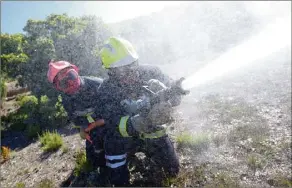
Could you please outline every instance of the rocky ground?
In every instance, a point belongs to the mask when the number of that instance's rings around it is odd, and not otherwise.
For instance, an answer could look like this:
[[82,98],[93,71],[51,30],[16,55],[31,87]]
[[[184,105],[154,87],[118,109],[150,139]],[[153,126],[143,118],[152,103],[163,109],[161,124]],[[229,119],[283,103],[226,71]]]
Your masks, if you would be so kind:
[[[270,59],[268,63],[260,64],[235,75],[230,75],[222,80],[218,80],[207,86],[198,88],[185,98],[183,103],[178,109],[176,122],[171,125],[174,129],[168,129],[175,143],[182,167],[178,178],[164,182],[164,186],[197,187],[292,187],[291,170],[291,70],[291,55],[290,59]],[[66,146],[55,153],[44,153],[40,147],[40,143],[36,141],[23,147],[16,148],[11,154],[11,158],[1,165],[1,187],[12,187],[24,185],[28,187],[47,186],[45,187],[60,186],[73,171],[75,164],[75,153],[85,146],[76,131],[64,128],[58,131],[62,134]],[[201,139],[186,146],[182,141],[175,142],[175,138],[182,132],[188,132]],[[132,179],[143,181],[143,177],[132,173]],[[3,137],[2,143],[12,144],[18,140],[7,142],[8,137]]]

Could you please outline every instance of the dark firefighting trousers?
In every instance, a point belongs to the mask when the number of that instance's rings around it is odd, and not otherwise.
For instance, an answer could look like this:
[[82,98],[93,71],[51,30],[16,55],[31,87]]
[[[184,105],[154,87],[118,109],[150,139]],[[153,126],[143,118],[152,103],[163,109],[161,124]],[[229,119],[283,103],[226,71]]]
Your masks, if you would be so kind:
[[118,131],[114,130],[112,131],[108,131],[104,138],[104,147],[105,151],[106,167],[107,175],[111,184],[115,186],[125,186],[129,184],[129,172],[127,166],[127,155],[133,151],[135,151],[135,148],[140,147],[147,157],[151,157],[151,158],[159,167],[163,168],[164,172],[170,176],[176,176],[179,171],[179,161],[174,149],[173,145],[169,137],[165,134],[156,138],[143,138],[135,139],[132,137],[123,137]]
[[89,162],[93,165],[94,169],[96,169],[99,167],[105,167],[105,163],[106,163],[104,156],[105,156],[104,144],[103,140],[104,128],[102,127],[98,127],[89,132],[90,138],[92,142],[86,140],[86,157]]

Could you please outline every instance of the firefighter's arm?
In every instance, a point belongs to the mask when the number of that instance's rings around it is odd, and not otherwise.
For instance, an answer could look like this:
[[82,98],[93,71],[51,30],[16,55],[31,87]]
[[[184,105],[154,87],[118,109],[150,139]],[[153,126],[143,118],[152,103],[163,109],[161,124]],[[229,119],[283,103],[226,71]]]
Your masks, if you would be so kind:
[[73,127],[75,128],[79,128],[80,130],[80,134],[81,138],[86,139],[91,142],[90,136],[89,135],[91,130],[92,130],[97,127],[103,126],[104,124],[104,120],[100,118],[96,118],[94,119],[91,115],[93,114],[94,110],[93,108],[88,108],[90,109],[87,109],[80,111],[77,110],[73,113],[75,117],[79,117],[86,118],[87,122],[88,122],[87,127],[75,126]]
[[69,120],[73,122],[75,117],[73,108],[70,102],[65,99],[67,98],[62,98],[62,104],[64,108],[67,113],[68,117]]
[[171,116],[173,108],[169,102],[162,102],[158,104],[156,104],[151,108],[147,114],[143,114],[139,113],[132,116],[129,115],[121,117],[118,122],[118,130],[120,134],[124,137],[129,137],[135,135],[135,133],[144,133],[148,131],[149,131],[149,127],[155,125],[163,125],[172,122],[172,116]]

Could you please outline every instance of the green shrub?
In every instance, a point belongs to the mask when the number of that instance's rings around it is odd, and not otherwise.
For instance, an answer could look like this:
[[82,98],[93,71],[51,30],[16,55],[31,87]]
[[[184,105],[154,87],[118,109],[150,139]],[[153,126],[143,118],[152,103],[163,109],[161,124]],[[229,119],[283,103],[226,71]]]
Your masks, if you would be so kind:
[[40,97],[42,98],[40,100],[42,105],[43,104],[47,104],[49,102],[49,98],[45,95]]
[[4,80],[1,78],[1,82],[0,80],[1,84],[1,99],[5,98],[7,93],[7,87]]
[[11,130],[16,131],[23,131],[25,130],[27,125],[26,126],[25,121],[28,117],[28,114],[20,113],[17,112],[17,113],[10,114],[7,119],[10,124],[11,122],[10,128]]
[[20,94],[16,96],[15,100],[18,102],[22,100],[26,95],[27,97],[27,94]]
[[[55,103],[46,96],[41,96],[40,101],[34,96],[21,96],[17,98],[17,102],[20,107],[17,112],[10,114],[9,117],[5,118],[4,123],[7,124],[11,124],[11,129],[15,131],[22,131],[29,128],[28,133],[34,124],[39,125],[41,130],[43,130],[48,127],[58,128],[66,124],[67,120],[67,114],[62,104],[61,96],[59,96],[57,102]],[[33,129],[32,132],[36,132]],[[30,135],[33,136],[35,135]]]
[[47,152],[51,151],[55,151],[59,149],[63,144],[63,140],[60,134],[55,131],[53,132],[45,131],[39,138],[40,142],[42,145],[42,149]]
[[37,137],[41,131],[41,129],[39,125],[28,125],[27,130],[26,128],[26,133],[29,139],[32,139]]
[[32,95],[30,96],[25,96],[21,97],[21,98],[18,102],[19,106],[23,108],[24,107],[31,108],[35,107],[38,103],[38,99],[34,96]]
[[58,96],[58,100],[55,105],[55,110],[56,108],[54,116],[55,118],[55,124],[64,124],[67,120],[67,111],[66,113],[65,109],[62,104],[62,100],[61,96]]
[[20,107],[17,111],[10,114],[6,117],[2,119],[3,123],[10,126],[9,127],[9,128],[14,131],[23,131],[28,127],[28,123],[27,122],[31,116],[36,110],[37,102],[37,98],[34,96],[21,96],[23,97],[19,97],[17,102]]
[[49,100],[47,96],[42,96],[41,99],[41,104],[39,108],[39,122],[44,123],[42,124],[47,124],[47,126],[55,128],[61,127],[63,125],[67,122],[67,114],[62,104],[62,101],[61,96],[59,96],[57,102],[54,104]]
[[77,151],[76,156],[76,165],[74,170],[74,174],[75,176],[79,176],[82,172],[89,172],[93,170],[92,166],[90,162],[86,160],[86,153],[83,151]]

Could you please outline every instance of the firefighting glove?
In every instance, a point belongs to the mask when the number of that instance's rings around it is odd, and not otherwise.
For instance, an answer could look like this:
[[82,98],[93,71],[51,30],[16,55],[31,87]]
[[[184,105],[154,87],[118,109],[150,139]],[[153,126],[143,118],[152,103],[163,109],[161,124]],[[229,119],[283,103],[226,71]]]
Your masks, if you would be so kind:
[[136,100],[126,99],[122,101],[121,100],[121,105],[122,105],[126,112],[127,113],[131,115],[135,115],[139,113],[143,110],[150,109],[150,103],[149,98],[145,97],[141,98],[143,99]]
[[147,132],[149,124],[150,123],[148,119],[146,119],[148,118],[140,115],[140,114],[136,114],[138,115],[133,116],[129,119],[131,119],[132,126],[136,131],[140,133],[145,132]]
[[150,123],[153,125],[160,125],[167,124],[171,122],[173,118],[172,119],[173,110],[172,106],[170,102],[160,102],[162,103],[155,104],[151,109],[148,114],[147,119],[149,119]]
[[186,95],[190,93],[190,91],[189,90],[185,90],[182,86],[182,82],[186,79],[183,77],[177,80],[172,84],[171,85],[170,87],[171,93],[178,95]]
[[162,103],[154,105],[153,107],[150,111],[147,116],[146,116],[139,114],[136,115],[132,117],[131,118],[132,125],[135,130],[139,132],[148,132],[150,127],[153,126],[158,125],[162,125],[166,124],[171,123],[173,119],[171,115],[173,110],[170,103],[168,102],[162,102]]

